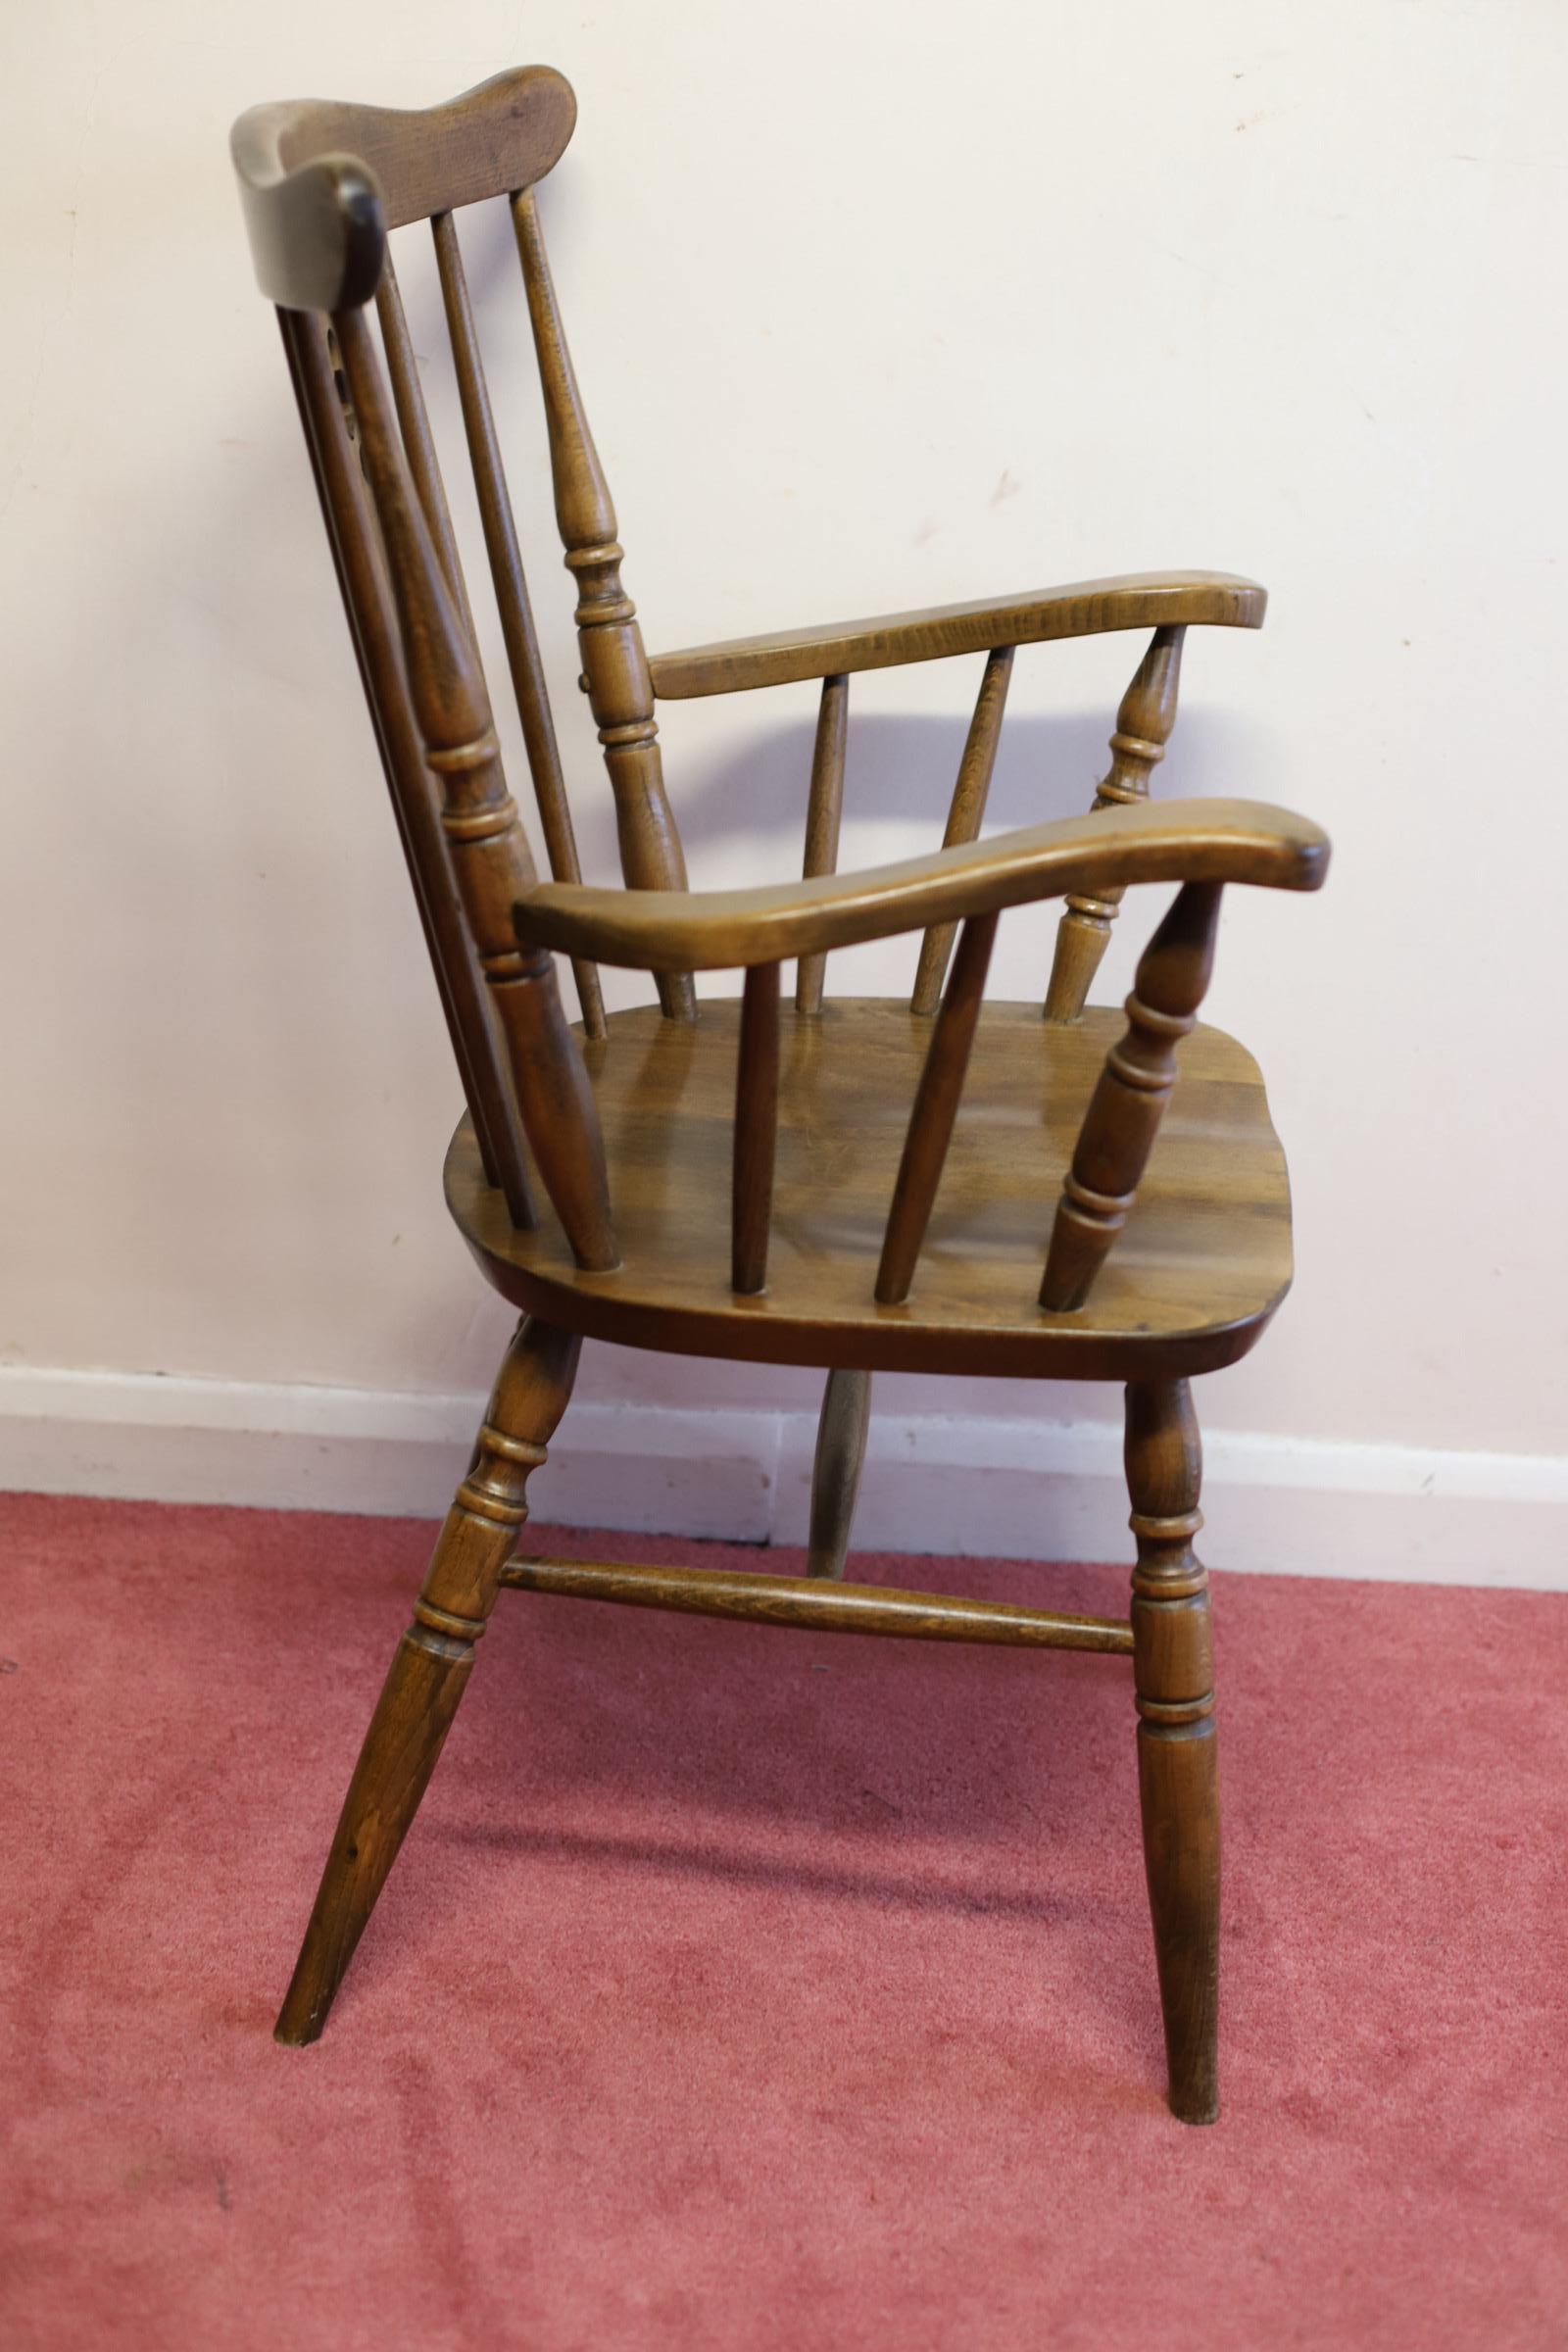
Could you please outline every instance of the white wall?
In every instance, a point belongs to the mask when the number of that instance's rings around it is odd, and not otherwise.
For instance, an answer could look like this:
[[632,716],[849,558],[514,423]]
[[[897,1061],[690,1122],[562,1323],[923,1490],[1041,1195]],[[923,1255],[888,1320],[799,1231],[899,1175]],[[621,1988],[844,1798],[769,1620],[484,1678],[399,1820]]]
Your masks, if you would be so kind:
[[[315,92],[420,105],[528,57],[559,64],[579,91],[579,132],[541,201],[651,646],[1149,566],[1216,565],[1261,576],[1274,598],[1262,638],[1217,632],[1194,642],[1164,789],[1277,798],[1327,822],[1338,861],[1321,900],[1233,896],[1210,1010],[1260,1053],[1297,1183],[1298,1290],[1258,1353],[1200,1399],[1210,1429],[1331,1447],[1526,1456],[1555,1494],[1568,1421],[1560,950],[1565,831],[1561,145],[1568,24],[1552,2],[1115,0],[1091,11],[1056,0],[797,0],[788,10],[701,1],[379,6],[278,0],[264,10],[59,0],[6,19],[0,480],[6,772],[4,1061],[11,1124],[0,1354],[29,1433],[13,1472],[66,1485],[131,1477],[72,1435],[75,1370],[245,1384],[231,1397],[313,1385],[463,1397],[485,1385],[507,1324],[444,1221],[437,1163],[459,1097],[398,858],[267,306],[253,292],[225,156],[228,120],[254,99]],[[666,771],[700,883],[780,876],[798,860],[813,692],[667,708]],[[499,329],[492,368],[590,873],[613,872],[608,796],[580,699],[506,222],[465,215],[465,248]],[[844,862],[916,851],[937,839],[976,663],[857,682]],[[996,828],[1085,806],[1135,643],[1105,639],[1023,654],[991,811]],[[598,1405],[804,1411],[811,1377],[591,1350],[581,1394]],[[976,1461],[1006,1419],[1103,1419],[1110,1396],[975,1385]],[[1044,911],[1004,924],[995,986],[1033,996],[1050,958]],[[838,984],[905,985],[910,951],[893,944],[843,957]],[[948,1384],[884,1381],[893,1417],[954,1412]],[[418,345],[435,351],[428,271],[404,262]],[[1119,987],[1153,906],[1140,894],[1105,977]]]

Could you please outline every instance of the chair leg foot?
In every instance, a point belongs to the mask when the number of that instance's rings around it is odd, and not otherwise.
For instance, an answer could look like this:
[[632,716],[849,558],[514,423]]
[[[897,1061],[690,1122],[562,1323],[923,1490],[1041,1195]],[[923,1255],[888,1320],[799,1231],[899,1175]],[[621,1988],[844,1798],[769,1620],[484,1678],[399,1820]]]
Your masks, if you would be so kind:
[[1200,1525],[1200,1446],[1187,1382],[1134,1383],[1127,1390],[1126,1466],[1139,1562],[1133,1576],[1132,1619],[1143,1838],[1169,2073],[1169,2104],[1180,2121],[1210,2124],[1218,2117],[1217,2044],[1220,1843],[1210,1615],[1206,1574],[1192,1545]]
[[843,1579],[866,1445],[872,1375],[864,1371],[838,1369],[828,1374],[819,1421],[813,1467],[809,1527],[808,1574],[814,1578]]
[[318,2037],[347,1968],[424,1792],[461,1699],[505,1567],[526,1515],[526,1487],[564,1409],[576,1370],[580,1339],[525,1317],[508,1349],[470,1465],[438,1539],[410,1628],[403,1636],[368,1728],[333,1839],[304,1942],[275,2029],[278,2041],[299,2047]]

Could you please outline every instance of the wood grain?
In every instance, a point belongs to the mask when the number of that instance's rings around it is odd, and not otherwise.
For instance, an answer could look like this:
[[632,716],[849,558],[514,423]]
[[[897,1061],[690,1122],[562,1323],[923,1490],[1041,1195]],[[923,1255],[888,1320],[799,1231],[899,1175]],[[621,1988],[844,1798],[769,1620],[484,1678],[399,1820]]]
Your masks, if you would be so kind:
[[[1133,805],[1148,796],[1152,769],[1162,759],[1175,722],[1184,628],[1166,625],[1156,631],[1120,705],[1110,744],[1112,764],[1097,789],[1095,809]],[[1048,1020],[1072,1020],[1081,1013],[1106,947],[1123,889],[1114,884],[1096,895],[1069,893],[1058,928],[1045,1008]]]
[[961,1597],[818,1580],[633,1564],[606,1564],[518,1558],[502,1570],[501,1583],[517,1590],[815,1631],[1124,1654],[1133,1648],[1131,1628],[1117,1621]]
[[[952,799],[942,847],[949,849],[972,843],[979,833],[993,774],[1014,657],[1013,649],[1006,646],[988,655]],[[922,940],[910,1007],[918,1014],[934,1013],[942,989],[957,926],[951,922],[929,928]]]
[[[552,874],[558,881],[579,882],[580,862],[534,619],[455,222],[450,213],[436,214],[431,224],[451,346],[481,520],[519,720]],[[586,1035],[603,1035],[604,1011],[598,972],[591,961],[578,957],[571,965]]]
[[990,914],[971,917],[964,925],[957,954],[926,1054],[912,1106],[893,1195],[875,1287],[875,1298],[880,1305],[902,1304],[908,1295],[944,1167],[969,1061],[999,918]]
[[1187,2123],[1209,2124],[1218,2117],[1218,1992],[1220,1847],[1210,1613],[1206,1573],[1192,1546],[1200,1527],[1200,1442],[1187,1382],[1133,1384],[1127,1390],[1125,1459],[1137,1550],[1132,1609],[1141,1815],[1169,2072],[1172,2112]]
[[1305,818],[1259,802],[1194,800],[1169,808],[1146,805],[1064,819],[854,874],[726,892],[626,892],[541,883],[520,894],[514,912],[518,937],[526,942],[633,968],[723,969],[860,942],[969,915],[986,914],[1088,885],[1211,880],[1298,890],[1317,889],[1326,875],[1330,846],[1321,830]]
[[1041,1306],[1058,1313],[1082,1308],[1110,1249],[1125,1225],[1177,1076],[1177,1047],[1193,1028],[1210,978],[1222,893],[1218,883],[1188,883],[1179,893],[1139,963],[1135,987],[1126,1002],[1127,1031],[1109,1053],[1081,1128],[1056,1212],[1041,1293]]
[[492,1283],[516,1304],[618,1344],[747,1360],[959,1374],[1117,1379],[1218,1368],[1248,1351],[1285,1293],[1291,1268],[1288,1180],[1255,1063],[1236,1042],[1200,1025],[1183,1048],[1182,1113],[1159,1138],[1128,1225],[1082,1315],[1051,1318],[1036,1303],[1052,1209],[1105,1054],[1124,1025],[1118,1012],[1094,1008],[1071,1029],[1044,1024],[1037,1004],[986,1004],[975,1034],[966,1086],[913,1292],[903,1306],[878,1307],[872,1296],[892,1192],[932,1028],[900,1003],[829,999],[816,1021],[784,1013],[767,1292],[742,1300],[731,1293],[732,1123],[739,1008],[734,1000],[706,1000],[696,1028],[674,1027],[650,1006],[610,1015],[608,1040],[583,1050],[605,1140],[622,1266],[610,1280],[576,1270],[553,1220],[533,1235],[515,1234],[484,1177],[466,1122],[456,1134],[446,1166],[449,1207]]
[[532,185],[552,169],[570,138],[576,116],[575,99],[565,78],[547,67],[525,67],[501,74],[446,104],[423,110],[397,110],[311,100],[269,104],[250,109],[232,127],[230,146],[258,281],[267,297],[284,309],[329,311],[356,308],[373,294],[380,274],[387,229]]
[[756,1297],[765,1289],[776,1147],[779,1060],[779,967],[775,964],[753,966],[746,975],[737,1056],[736,1099],[733,1139],[731,1215],[732,1288],[738,1297]]
[[652,658],[654,690],[662,700],[724,693],[1063,638],[1161,625],[1261,626],[1267,594],[1256,582],[1217,571],[1121,575],[1011,596],[695,647]]
[[330,1849],[303,1945],[275,2030],[277,2040],[298,2046],[316,2039],[423,1794],[457,1710],[509,1556],[527,1515],[526,1489],[569,1397],[580,1351],[579,1338],[528,1320],[518,1328],[502,1365],[469,1470],[459,1488],[434,1550],[411,1624],[400,1642],[361,1750]]
[[[812,879],[837,872],[846,758],[849,679],[843,675],[824,678],[814,739],[802,878]],[[820,1012],[825,975],[825,956],[818,954],[802,956],[797,973],[796,1007],[800,1014],[810,1017]]]
[[837,1369],[827,1375],[814,1451],[809,1515],[808,1574],[810,1579],[843,1579],[868,1434],[872,1377],[867,1371]]

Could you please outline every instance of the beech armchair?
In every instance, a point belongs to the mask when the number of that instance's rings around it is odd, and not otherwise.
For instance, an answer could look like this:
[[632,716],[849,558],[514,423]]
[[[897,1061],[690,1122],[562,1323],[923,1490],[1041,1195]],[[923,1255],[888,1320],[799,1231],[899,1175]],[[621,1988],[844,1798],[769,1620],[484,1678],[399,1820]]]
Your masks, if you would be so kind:
[[[232,142],[258,279],[276,312],[367,699],[467,1102],[445,1164],[449,1207],[484,1276],[522,1315],[354,1773],[276,2034],[297,2044],[318,2036],[450,1729],[489,1614],[505,1589],[833,1631],[1054,1647],[1132,1659],[1146,1859],[1174,2113],[1196,2123],[1217,2112],[1218,1815],[1206,1578],[1195,1551],[1200,1460],[1189,1380],[1242,1357],[1266,1326],[1291,1280],[1288,1181],[1255,1063],[1237,1042],[1199,1023],[1224,886],[1316,889],[1328,844],[1306,818],[1234,800],[1156,808],[1146,795],[1173,726],[1185,631],[1260,624],[1264,592],[1225,573],[1141,575],[646,657],[609,496],[564,340],[534,191],[568,142],[576,106],[558,73],[526,67],[423,114],[310,102],[253,110]],[[844,1582],[873,1373],[886,1369],[1124,1382],[1135,1567],[1129,1616],[1102,1619]],[[703,1355],[813,1365],[826,1371],[805,1577],[553,1561],[518,1552],[528,1484],[566,1406],[584,1337]],[[613,796],[624,888],[585,886],[456,225],[459,209],[491,198],[510,207],[540,372],[555,494],[587,693]],[[801,881],[738,892],[692,892],[662,773],[656,701],[821,680]],[[940,851],[910,862],[837,874],[849,685],[855,671],[958,656],[980,658],[979,691]],[[978,839],[1016,649],[1108,630],[1148,632],[1089,814]],[[551,879],[541,880],[504,776],[467,596],[389,246],[389,231],[429,220],[494,593]],[[1065,901],[1045,1005],[983,1003],[991,946],[1005,909],[1056,896]],[[1142,882],[1180,886],[1144,955],[1123,1015],[1085,1003],[1124,890]],[[909,1002],[828,997],[826,957],[852,943],[907,934],[916,953]],[[608,963],[653,974],[658,1004],[606,1015],[597,968]],[[739,972],[740,996],[696,998],[695,973]],[[1181,1116],[1160,1132],[1180,1051]],[[781,967],[795,961],[794,1007],[781,1004]]]

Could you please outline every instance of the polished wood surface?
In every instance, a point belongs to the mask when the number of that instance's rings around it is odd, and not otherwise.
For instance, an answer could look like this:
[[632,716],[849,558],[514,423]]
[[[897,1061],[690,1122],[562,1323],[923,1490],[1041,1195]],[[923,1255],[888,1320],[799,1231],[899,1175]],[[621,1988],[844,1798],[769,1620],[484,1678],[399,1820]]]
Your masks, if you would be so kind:
[[1081,1309],[1113,1243],[1125,1225],[1177,1077],[1177,1047],[1193,1028],[1211,974],[1221,899],[1221,885],[1189,883],[1180,891],[1139,963],[1134,990],[1126,1002],[1127,1031],[1109,1053],[1081,1127],[1055,1217],[1041,1296],[1041,1306],[1059,1313]]
[[[1165,626],[1157,628],[1118,710],[1116,728],[1110,739],[1111,766],[1099,785],[1093,806],[1097,809],[1133,805],[1148,795],[1152,768],[1163,759],[1175,719],[1185,627]],[[1046,1003],[1047,1019],[1074,1020],[1082,1010],[1106,947],[1123,889],[1111,884],[1096,894],[1068,893],[1058,930]]]
[[1303,891],[1319,888],[1327,868],[1328,839],[1311,821],[1266,804],[1216,800],[1105,811],[1017,830],[991,840],[849,875],[725,892],[629,892],[540,883],[520,894],[514,912],[518,936],[529,944],[595,956],[604,962],[658,971],[673,958],[696,970],[723,969],[875,939],[959,917],[992,913],[1072,888],[1092,876],[1103,885],[1210,879]]
[[[514,198],[512,210],[543,391],[558,523],[566,564],[577,584],[576,625],[584,679],[614,800],[622,874],[633,890],[681,891],[687,882],[683,852],[664,787],[651,678],[635,607],[623,584],[616,515],[588,423],[566,341],[533,193],[529,189]],[[694,1018],[694,995],[688,977],[665,970],[658,975],[662,1002],[672,1018]]]
[[1188,1385],[1178,1381],[1129,1385],[1126,1396],[1125,1463],[1138,1559],[1133,1578],[1132,1619],[1142,1828],[1169,2070],[1169,2104],[1182,2121],[1206,2125],[1218,2116],[1218,1996],[1220,1848],[1210,1612],[1206,1573],[1192,1546],[1200,1528],[1200,1442]]
[[746,974],[737,1055],[736,1100],[732,1159],[731,1221],[731,1288],[739,1298],[757,1296],[765,1288],[776,1151],[779,1061],[779,970],[776,964],[755,965]]
[[[844,675],[830,675],[823,680],[814,742],[808,799],[803,879],[836,874],[841,825],[847,740],[849,679]],[[809,1016],[820,1012],[825,977],[825,955],[816,952],[799,957],[796,1000],[798,1013]]]
[[506,1044],[513,1088],[539,1172],[579,1263],[605,1268],[615,1264],[616,1250],[593,1108],[577,1054],[562,1015],[553,957],[518,948],[510,911],[537,878],[515,806],[507,788],[483,677],[465,622],[456,610],[417,498],[364,313],[340,313],[334,324],[397,606],[412,706],[429,767],[443,789],[442,820],[466,916]]
[[402,1639],[364,1741],[335,1834],[301,1952],[275,2030],[279,2041],[301,2045],[318,2036],[333,1998],[416,1811],[456,1713],[505,1568],[527,1515],[526,1490],[570,1396],[581,1348],[578,1336],[524,1320],[504,1359],[470,1464],[442,1528],[409,1627]]
[[310,100],[259,106],[240,118],[231,133],[231,149],[258,282],[268,298],[285,309],[327,311],[360,305],[374,293],[384,258],[386,231],[450,210],[531,186],[555,166],[572,134],[576,101],[565,77],[546,67],[523,67],[495,76],[447,104],[422,110],[397,110]]
[[535,1222],[520,1125],[493,1023],[489,999],[443,841],[438,813],[403,669],[398,625],[378,542],[368,519],[368,494],[346,433],[321,322],[306,314],[281,310],[278,316],[345,611],[432,965],[488,1179],[501,1187],[513,1222],[522,1228]]
[[964,1086],[998,923],[995,913],[970,917],[963,927],[958,951],[930,1040],[911,1107],[889,1214],[874,1294],[879,1305],[901,1305],[907,1298],[936,1197]]
[[836,1369],[827,1375],[813,1458],[808,1549],[808,1576],[813,1579],[843,1579],[867,1442],[872,1389],[871,1373],[851,1369]]
[[1132,1654],[1133,1630],[1119,1621],[961,1597],[783,1576],[664,1567],[638,1563],[612,1565],[519,1557],[502,1570],[500,1583],[518,1590],[823,1632],[1086,1651],[1114,1655]]
[[1160,1135],[1132,1214],[1082,1313],[1052,1316],[1037,1305],[1052,1212],[1105,1054],[1125,1027],[1121,1014],[1094,1007],[1070,1029],[1046,1025],[1037,1005],[986,1002],[917,1275],[905,1304],[881,1307],[873,1297],[887,1218],[933,1026],[897,1002],[829,999],[817,1020],[784,1014],[767,1291],[743,1299],[731,1292],[732,1124],[739,1018],[735,1000],[705,1001],[697,1026],[673,1028],[652,1006],[611,1014],[607,1041],[584,1049],[605,1141],[622,1264],[612,1277],[578,1270],[553,1220],[518,1233],[484,1177],[468,1123],[460,1125],[447,1161],[448,1205],[493,1285],[517,1305],[614,1343],[742,1359],[892,1370],[1118,1379],[1214,1369],[1245,1354],[1283,1297],[1292,1275],[1288,1179],[1255,1061],[1229,1037],[1200,1025],[1184,1045],[1179,1116]]
[[[1255,1064],[1234,1040],[1198,1024],[1223,884],[1315,890],[1329,846],[1307,819],[1250,803],[1193,800],[1161,811],[1146,796],[1172,730],[1187,632],[1260,625],[1264,591],[1225,572],[1142,573],[647,656],[610,495],[568,349],[535,191],[571,137],[576,101],[558,73],[530,66],[417,114],[313,101],[252,110],[231,141],[258,281],[274,303],[376,740],[469,1107],[447,1155],[448,1202],[489,1283],[525,1311],[356,1769],[277,2033],[288,2042],[315,2038],[421,1796],[500,1588],[787,1626],[1101,1651],[1133,1659],[1144,1841],[1174,2112],[1195,2123],[1217,2111],[1218,1837],[1206,1580],[1195,1554],[1200,1449],[1188,1377],[1237,1360],[1263,1331],[1292,1276],[1288,1182]],[[867,1438],[872,1372],[1112,1379],[1128,1383],[1126,1465],[1138,1557],[1128,1623],[842,1583]],[[567,1401],[582,1338],[827,1370],[812,1483],[807,1577],[515,1559],[528,1481]],[[509,207],[538,367],[560,541],[574,583],[581,670],[613,802],[624,889],[586,886],[455,214],[487,198]],[[816,679],[823,687],[805,810],[804,879],[747,891],[691,893],[663,767],[655,702]],[[837,873],[849,752],[849,679],[857,671],[975,654],[985,666],[940,851],[870,872]],[[979,841],[1017,648],[1123,629],[1151,632],[1119,710],[1091,813]],[[428,220],[479,516],[552,880],[541,882],[503,766],[438,451],[387,238]],[[1065,896],[1046,1007],[983,1003],[993,937],[1007,908]],[[1182,886],[1141,963],[1125,1019],[1085,1003],[1124,891],[1143,882]],[[917,960],[911,1004],[828,998],[824,960],[833,950],[902,933]],[[661,1005],[605,1016],[599,962],[651,972]],[[693,974],[729,969],[744,993],[698,1003]],[[567,1027],[556,956],[571,957],[584,1022]],[[780,1005],[780,964],[797,959],[796,1004]]]
[[[580,882],[581,868],[544,670],[455,221],[450,213],[441,213],[431,222],[447,324],[487,553],[518,715],[552,873],[560,881]],[[579,957],[571,965],[585,1031],[590,1037],[604,1034],[604,1011],[598,972],[592,963]]]
[[1257,583],[1222,572],[1122,575],[1011,596],[695,647],[652,658],[654,689],[662,700],[703,696],[1103,632],[1174,625],[1261,626],[1267,595]]
[[[943,844],[945,851],[974,842],[980,830],[997,755],[1015,651],[1007,646],[988,654],[953,795]],[[933,1013],[940,999],[957,927],[952,921],[932,926],[922,940],[911,1004],[915,1013]]]

